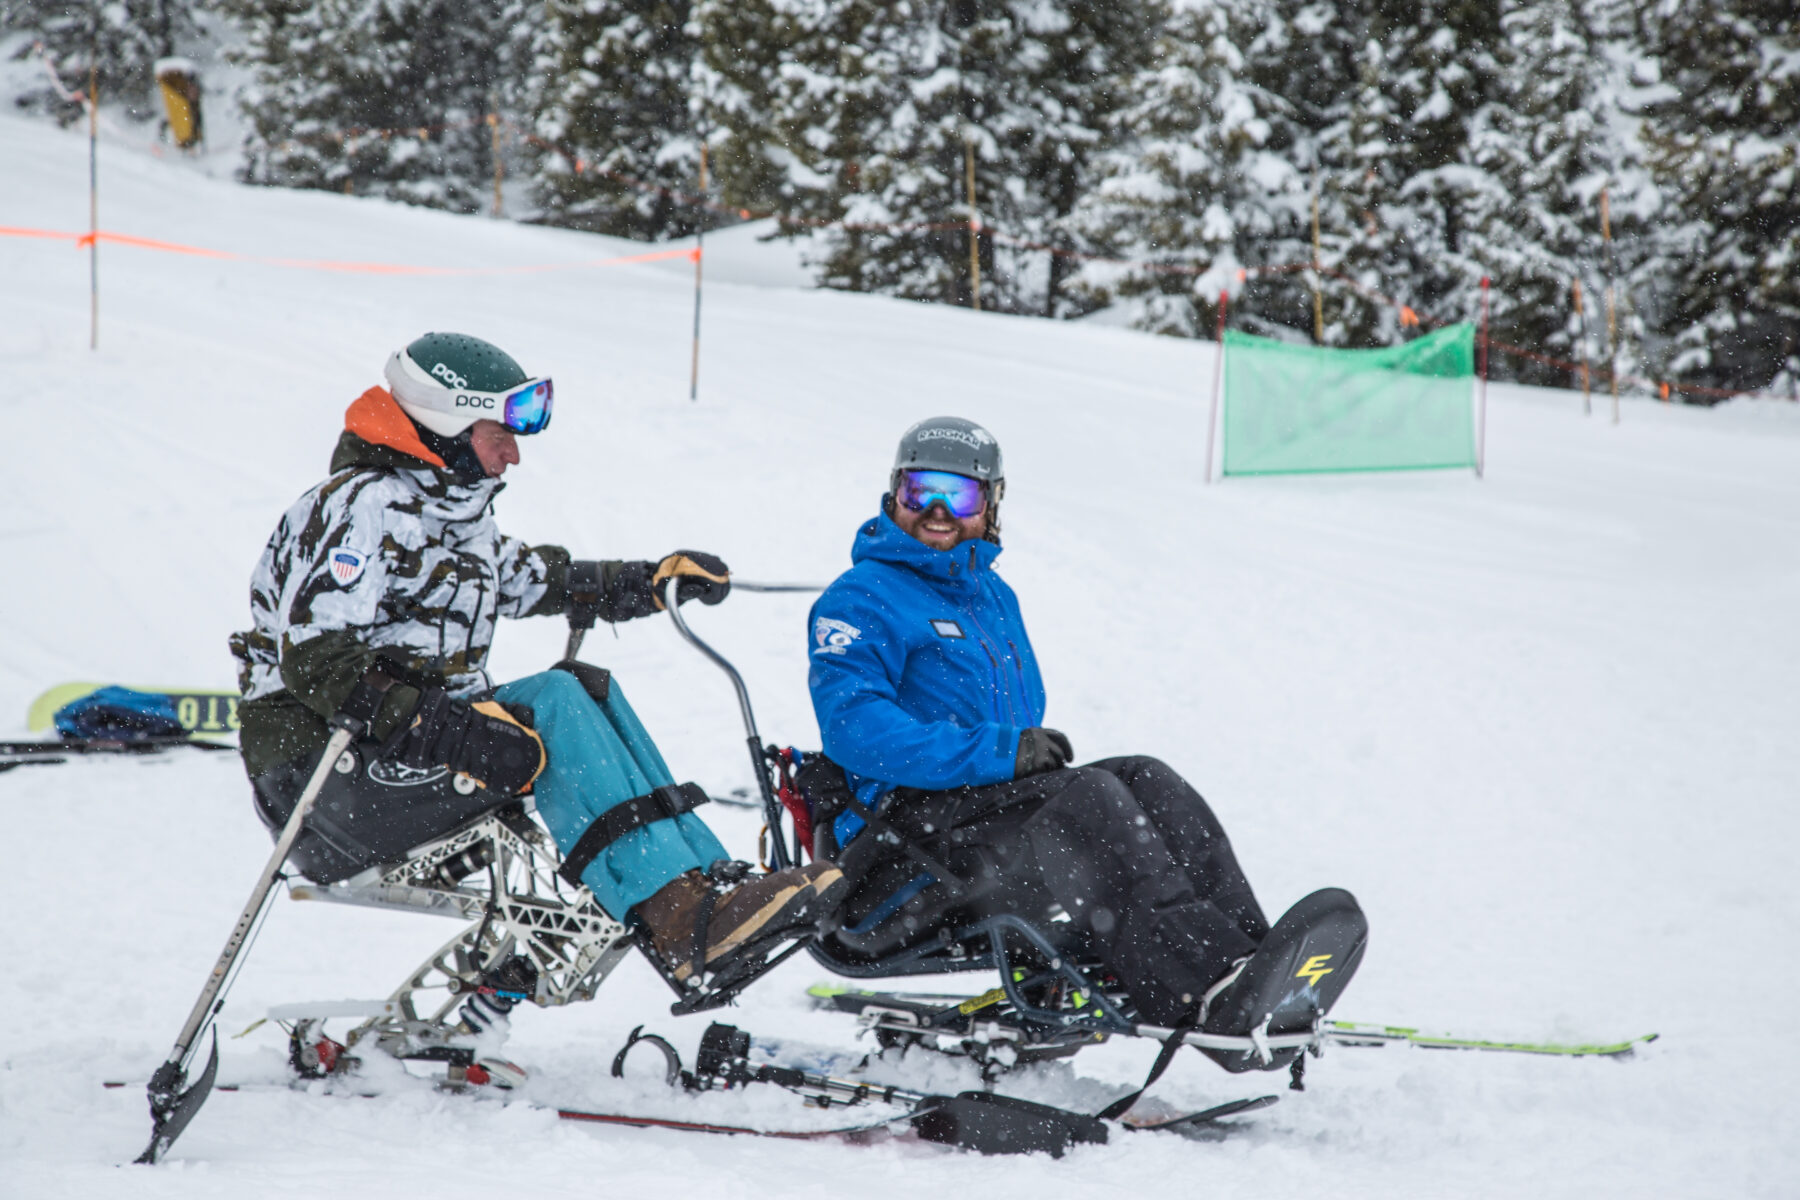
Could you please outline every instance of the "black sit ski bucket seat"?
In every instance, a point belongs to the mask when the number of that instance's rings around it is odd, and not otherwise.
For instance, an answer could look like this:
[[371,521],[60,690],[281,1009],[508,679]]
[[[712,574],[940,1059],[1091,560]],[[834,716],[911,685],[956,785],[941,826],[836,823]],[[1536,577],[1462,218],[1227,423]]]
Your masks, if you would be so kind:
[[[369,868],[405,862],[411,850],[442,838],[498,809],[517,804],[517,799],[458,780],[447,768],[413,769],[379,758],[379,743],[367,741],[347,752],[335,766],[289,855],[288,863],[311,881],[322,884],[337,883]],[[274,837],[279,835],[317,764],[310,758],[277,766],[253,778],[257,814]]]
[[[976,810],[966,798],[899,789],[876,815],[851,796],[842,769],[821,754],[803,754],[795,782],[811,816],[815,857],[835,858],[850,885],[811,948],[815,958],[839,975],[866,977],[986,969],[995,965],[984,938],[960,943],[955,935],[1001,916],[1023,920],[1060,949],[1079,957],[1083,940],[1032,871],[1012,860],[1024,851],[1018,839],[991,836],[1018,816],[1007,808]],[[848,809],[873,820],[840,850],[832,832],[837,816]]]

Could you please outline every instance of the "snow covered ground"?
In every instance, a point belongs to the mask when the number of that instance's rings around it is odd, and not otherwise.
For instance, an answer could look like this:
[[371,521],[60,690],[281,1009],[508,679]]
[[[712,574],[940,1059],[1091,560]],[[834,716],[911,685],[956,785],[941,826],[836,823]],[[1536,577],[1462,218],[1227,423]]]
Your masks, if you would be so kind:
[[[653,556],[682,545],[718,551],[746,578],[828,580],[881,491],[894,438],[913,419],[949,410],[984,421],[1008,451],[1005,573],[1022,594],[1051,690],[1051,717],[1085,757],[1156,752],[1196,781],[1222,815],[1270,915],[1324,883],[1353,889],[1371,915],[1373,944],[1338,1015],[1522,1039],[1663,1038],[1629,1063],[1340,1049],[1222,1145],[1141,1134],[1051,1160],[980,1159],[918,1144],[790,1144],[563,1125],[541,1112],[399,1086],[374,1099],[325,1099],[274,1088],[216,1095],[160,1169],[125,1168],[148,1134],[141,1083],[163,1055],[268,848],[236,762],[219,755],[19,770],[0,777],[0,811],[13,852],[0,884],[0,1195],[22,1196],[701,1195],[1692,1196],[1792,1195],[1800,1165],[1795,1048],[1783,1006],[1800,986],[1794,888],[1800,411],[1767,401],[1700,411],[1627,400],[1621,427],[1584,417],[1571,393],[1492,388],[1487,481],[1461,474],[1236,481],[1204,489],[1199,475],[1211,345],[792,288],[792,254],[737,238],[710,276],[700,404],[686,400],[692,291],[685,264],[448,279],[323,274],[103,247],[101,349],[87,350],[87,257],[64,244],[0,238],[0,351],[11,501],[0,513],[0,727],[22,732],[26,702],[66,678],[229,686],[228,633],[245,625],[247,575],[278,512],[323,473],[345,403],[375,381],[390,348],[434,327],[488,336],[557,381],[561,408],[499,504],[504,528],[596,556]],[[314,193],[249,190],[112,143],[102,149],[106,228],[253,254],[461,266],[553,263],[642,249],[601,239]],[[667,1016],[667,991],[634,959],[587,1006],[519,1015],[510,1053],[537,1071],[527,1094],[550,1101],[788,1124],[805,1119],[781,1092],[691,1100],[605,1077],[613,1049],[641,1022],[690,1051],[706,1020]],[[234,1035],[276,1002],[380,996],[449,932],[447,922],[279,903],[220,1024]],[[586,657],[613,666],[676,770],[714,790],[749,784],[733,702],[722,678],[655,621],[590,636]],[[805,686],[805,597],[740,595],[694,622],[745,670],[767,735],[803,746],[817,743]],[[77,229],[86,223],[85,143],[80,136],[0,116],[0,225]],[[850,1048],[852,1022],[810,1011],[801,992],[821,973],[802,957],[759,985],[730,1019],[756,1032]],[[1111,1044],[1009,1089],[1096,1107],[1148,1067],[1149,1048]],[[1156,1094],[1186,1108],[1274,1089],[1284,1080],[1229,1077],[1193,1054],[1180,1059]],[[548,620],[503,631],[495,662],[503,676],[539,669],[558,655],[563,628]],[[271,1025],[224,1045],[223,1080],[279,1081],[282,1037]],[[750,856],[756,827],[745,812],[712,812],[728,846]]]

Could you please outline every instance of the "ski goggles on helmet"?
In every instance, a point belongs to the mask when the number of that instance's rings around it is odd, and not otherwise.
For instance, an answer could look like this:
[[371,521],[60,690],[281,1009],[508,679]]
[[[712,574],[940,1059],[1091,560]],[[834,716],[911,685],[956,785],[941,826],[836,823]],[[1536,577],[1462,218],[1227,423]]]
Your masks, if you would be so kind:
[[940,502],[957,519],[968,519],[981,513],[988,504],[987,486],[979,480],[945,471],[911,469],[900,471],[896,491],[896,500],[909,511],[922,512]]
[[549,377],[530,381],[514,390],[503,394],[502,423],[515,432],[522,435],[536,434],[546,428],[550,422],[553,405],[553,384]]
[[450,433],[480,418],[498,421],[520,436],[540,433],[549,425],[553,408],[553,384],[550,378],[529,379],[511,388],[496,392],[481,391],[461,386],[456,378],[442,378],[429,374],[404,351],[397,351],[391,358],[385,374],[398,400],[406,404],[430,410],[452,420],[453,424],[439,433]]

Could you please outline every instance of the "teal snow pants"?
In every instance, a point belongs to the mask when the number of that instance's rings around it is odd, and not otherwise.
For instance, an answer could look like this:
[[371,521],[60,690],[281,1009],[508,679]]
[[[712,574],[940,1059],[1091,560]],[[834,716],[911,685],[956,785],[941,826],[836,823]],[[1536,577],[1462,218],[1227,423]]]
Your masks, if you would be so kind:
[[[531,708],[549,760],[534,789],[538,814],[565,856],[596,818],[616,805],[674,781],[660,753],[624,697],[615,678],[605,704],[596,703],[573,674],[549,670],[508,683],[494,693],[498,700]],[[623,921],[630,909],[682,874],[731,857],[705,824],[691,812],[636,829],[606,847],[583,872],[582,879],[606,913]]]

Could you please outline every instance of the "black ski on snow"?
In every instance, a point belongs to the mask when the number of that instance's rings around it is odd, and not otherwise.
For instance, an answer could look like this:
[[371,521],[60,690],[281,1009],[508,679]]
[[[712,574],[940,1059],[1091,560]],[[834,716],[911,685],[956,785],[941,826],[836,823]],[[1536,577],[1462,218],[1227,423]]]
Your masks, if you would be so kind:
[[1279,1097],[1274,1094],[1231,1101],[1205,1109],[1171,1118],[1151,1119],[1134,1119],[1128,1115],[1120,1120],[1126,1127],[1136,1131],[1153,1131],[1170,1130],[1179,1131],[1183,1128],[1209,1125],[1228,1117],[1266,1108],[1278,1102]]
[[234,744],[194,739],[183,736],[171,736],[126,741],[111,739],[65,739],[54,741],[32,741],[0,742],[0,772],[27,765],[53,765],[63,763],[74,757],[106,754],[143,756],[156,754],[180,747],[188,747],[205,751],[237,751]]

